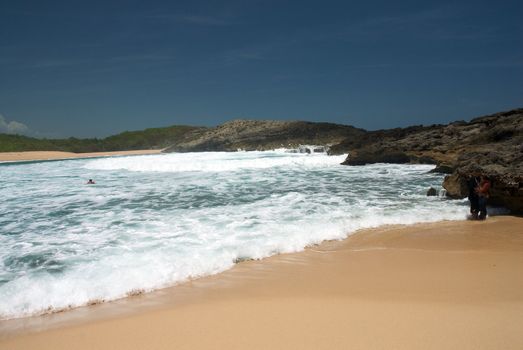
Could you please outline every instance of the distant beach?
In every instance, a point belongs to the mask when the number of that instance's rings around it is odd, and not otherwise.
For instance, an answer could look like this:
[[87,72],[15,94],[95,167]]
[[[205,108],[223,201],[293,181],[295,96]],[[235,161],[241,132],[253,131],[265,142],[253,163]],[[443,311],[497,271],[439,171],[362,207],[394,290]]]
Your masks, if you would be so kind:
[[161,152],[161,150],[134,150],[132,151],[97,152],[85,153],[59,152],[60,151],[38,151],[16,152],[0,152],[0,162],[14,162],[27,161],[50,160],[68,159],[77,158],[88,158],[108,156],[131,155],[136,155],[157,154]]
[[461,221],[447,221],[406,226],[390,226],[360,231],[343,241],[331,241],[311,247],[300,253],[278,255],[263,260],[242,262],[230,270],[150,294],[142,295],[118,302],[80,308],[69,312],[0,323],[0,349],[173,349],[424,349],[523,349],[521,330],[523,320],[523,218],[498,216],[483,222]]

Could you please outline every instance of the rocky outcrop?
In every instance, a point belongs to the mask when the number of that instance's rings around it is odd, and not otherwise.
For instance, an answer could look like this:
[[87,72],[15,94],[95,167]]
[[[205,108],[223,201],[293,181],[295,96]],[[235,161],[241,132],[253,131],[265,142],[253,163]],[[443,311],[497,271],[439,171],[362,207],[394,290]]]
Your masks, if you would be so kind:
[[456,171],[452,174],[455,179],[447,178],[444,182],[444,186],[450,196],[464,198],[468,193],[455,191],[449,184],[453,181],[465,182],[468,176],[481,174],[489,177],[492,183],[491,194],[489,202],[495,205],[503,205],[515,213],[523,213],[523,109],[513,111],[475,119],[470,122],[475,131],[470,144],[463,145],[464,152],[460,153],[455,162]]
[[492,185],[490,193],[489,203],[493,205],[504,206],[514,213],[523,214],[523,178],[515,174],[504,173],[506,174],[491,173],[487,170],[468,172],[465,170],[459,170],[451,175],[447,175],[444,180],[443,185],[447,192],[447,196],[458,199],[467,197],[469,195],[466,183],[469,176],[481,174],[488,176],[491,181]]
[[451,198],[458,199],[464,198],[468,196],[467,177],[459,174],[455,173],[450,175],[445,176],[444,180],[443,185],[446,191],[446,195]]
[[431,187],[428,190],[426,195],[429,196],[437,196],[437,190],[435,188]]
[[411,158],[403,151],[391,148],[386,148],[379,145],[376,146],[372,145],[371,146],[363,147],[350,153],[350,157],[347,157],[345,161],[341,164],[346,165],[363,165],[371,163],[391,163],[402,164],[411,162]]
[[515,213],[523,213],[523,108],[474,119],[469,122],[456,122],[446,125],[434,125],[426,127],[414,127],[402,129],[384,130],[370,132],[358,139],[346,140],[330,148],[333,153],[348,153],[349,155],[343,164],[354,165],[382,162],[395,163],[433,163],[438,165],[433,171],[452,174],[446,177],[443,184],[448,196],[454,198],[465,198],[468,194],[466,179],[472,175],[485,175],[491,177],[492,185],[490,203],[507,207]]
[[175,143],[163,152],[223,151],[252,150],[270,150],[278,148],[293,148],[303,144],[329,146],[338,143],[347,138],[358,137],[366,132],[362,129],[358,129],[350,126],[328,123],[318,123],[298,121],[268,121],[246,120],[234,120],[207,131],[190,140],[184,140]]

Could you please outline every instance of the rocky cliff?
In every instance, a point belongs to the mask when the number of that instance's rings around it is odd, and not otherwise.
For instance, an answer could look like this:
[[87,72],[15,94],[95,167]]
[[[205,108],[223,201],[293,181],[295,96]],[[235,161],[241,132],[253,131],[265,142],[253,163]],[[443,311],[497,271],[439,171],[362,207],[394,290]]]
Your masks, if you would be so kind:
[[435,171],[449,173],[443,184],[450,198],[463,198],[467,196],[466,180],[468,176],[483,174],[489,176],[493,183],[490,200],[492,204],[503,205],[517,213],[523,213],[523,108],[474,119],[469,122],[456,122],[446,125],[419,126],[401,129],[383,130],[369,132],[358,138],[347,139],[332,147],[331,153],[350,153],[343,164],[356,165],[380,162],[401,163],[430,163],[437,164]]
[[328,146],[338,143],[347,138],[358,137],[366,132],[362,129],[358,129],[351,126],[327,123],[318,123],[298,121],[268,121],[246,120],[233,120],[215,128],[209,129],[201,134],[189,139],[180,140],[164,151],[167,152],[223,151],[252,150],[268,150],[285,147],[296,147],[301,144],[323,145]]

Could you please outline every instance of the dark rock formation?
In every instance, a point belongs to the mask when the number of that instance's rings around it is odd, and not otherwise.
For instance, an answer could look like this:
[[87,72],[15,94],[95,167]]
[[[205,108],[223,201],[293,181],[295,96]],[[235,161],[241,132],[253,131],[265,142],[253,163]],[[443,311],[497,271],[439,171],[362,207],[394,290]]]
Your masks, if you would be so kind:
[[[495,205],[503,205],[515,213],[523,213],[523,109],[513,111],[475,119],[470,122],[477,130],[472,139],[471,145],[463,145],[464,152],[460,153],[455,162],[456,170],[453,175],[457,181],[464,182],[469,175],[480,174],[488,176],[492,183],[491,194],[489,202]],[[450,196],[462,198],[469,193],[456,192],[452,190],[447,189]],[[444,187],[449,186],[450,179],[444,181]]]
[[430,172],[434,173],[451,174],[455,171],[454,166],[448,164],[442,163],[440,163],[433,169]]
[[285,147],[292,148],[302,144],[329,146],[338,143],[347,138],[358,137],[366,132],[362,129],[358,129],[350,126],[327,123],[318,123],[298,121],[268,121],[246,120],[234,120],[214,128],[210,129],[194,138],[175,143],[164,152],[222,151],[253,150],[268,150]]
[[433,163],[438,164],[433,171],[452,174],[446,177],[443,185],[447,191],[447,195],[452,198],[465,198],[468,194],[466,179],[472,174],[489,176],[493,181],[489,203],[506,206],[515,213],[523,213],[523,108],[474,119],[469,122],[456,122],[446,125],[419,126],[402,129],[383,130],[370,132],[358,138],[343,141],[339,144],[331,147],[331,153],[346,153],[350,154],[343,164],[357,165],[381,162],[400,163],[410,162],[415,163]]
[[394,149],[389,149],[378,146],[370,145],[371,146],[363,147],[356,151],[351,152],[349,157],[341,164],[346,165],[363,165],[371,163],[394,163],[401,164],[408,163],[412,160],[407,154],[402,151]]
[[437,194],[437,190],[434,188],[432,187],[431,186],[427,192],[427,196],[436,196]]

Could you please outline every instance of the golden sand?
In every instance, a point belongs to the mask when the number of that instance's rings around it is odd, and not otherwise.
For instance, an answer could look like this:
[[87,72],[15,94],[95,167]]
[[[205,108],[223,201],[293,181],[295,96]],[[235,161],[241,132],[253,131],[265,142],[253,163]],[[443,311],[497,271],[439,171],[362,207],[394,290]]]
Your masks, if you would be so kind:
[[340,242],[328,242],[296,254],[284,254],[259,261],[244,262],[221,274],[200,279],[154,293],[142,295],[118,302],[82,308],[58,314],[0,323],[0,349],[307,349],[523,349],[523,218],[509,217],[491,217],[485,222],[444,222],[403,227],[387,227],[359,232]]
[[0,161],[9,161],[7,162],[22,161],[47,160],[69,159],[74,158],[86,158],[107,156],[130,155],[158,154],[162,150],[137,150],[133,151],[126,151],[104,152],[78,153],[51,151],[39,151],[17,152],[0,152]]

